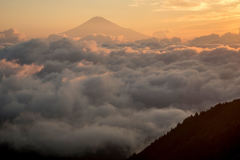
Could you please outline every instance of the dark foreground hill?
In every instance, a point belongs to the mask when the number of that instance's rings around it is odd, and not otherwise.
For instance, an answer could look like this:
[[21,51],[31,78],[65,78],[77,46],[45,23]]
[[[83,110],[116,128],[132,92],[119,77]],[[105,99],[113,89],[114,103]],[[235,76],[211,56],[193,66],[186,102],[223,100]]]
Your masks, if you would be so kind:
[[162,137],[157,140],[144,150],[140,153],[131,157],[130,160],[239,160],[240,158],[240,100],[236,100],[229,103],[219,104],[214,107],[208,111],[197,114],[186,119],[174,129]]

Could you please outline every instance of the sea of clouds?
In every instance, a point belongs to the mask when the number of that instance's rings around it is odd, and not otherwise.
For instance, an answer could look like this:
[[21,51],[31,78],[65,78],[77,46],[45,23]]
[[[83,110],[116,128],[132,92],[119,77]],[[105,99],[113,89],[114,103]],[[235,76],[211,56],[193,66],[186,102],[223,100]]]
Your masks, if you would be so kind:
[[[140,150],[154,140],[168,131],[185,118],[195,112],[204,110],[217,103],[239,98],[240,94],[240,49],[220,44],[211,48],[189,45],[176,38],[159,40],[155,39],[150,39],[133,42],[117,43],[113,41],[103,44],[93,40],[74,40],[57,36],[51,36],[46,39],[34,39],[22,42],[16,41],[11,41],[11,46],[4,46],[0,51],[0,143],[10,143],[16,150],[29,146],[39,153],[62,156],[84,156],[88,154],[100,154],[104,156],[114,153],[120,159]],[[0,42],[7,43],[7,36],[1,36]]]

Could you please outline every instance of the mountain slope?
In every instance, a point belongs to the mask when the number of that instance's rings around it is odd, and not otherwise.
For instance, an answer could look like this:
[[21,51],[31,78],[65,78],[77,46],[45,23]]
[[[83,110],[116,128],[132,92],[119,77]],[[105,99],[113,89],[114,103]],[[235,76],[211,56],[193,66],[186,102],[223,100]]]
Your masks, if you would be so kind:
[[131,41],[143,39],[147,38],[148,37],[140,33],[134,31],[130,29],[124,28],[116,24],[112,23],[112,22],[101,17],[94,17],[83,24],[77,27],[63,33],[64,34],[71,37],[83,37],[91,35],[105,35],[115,37],[123,36],[125,39]]
[[174,129],[164,136],[160,138],[153,143],[148,147],[140,153],[131,157],[130,160],[197,160],[234,160],[240,159],[240,100],[236,100],[229,103],[220,104],[209,110],[210,111],[203,112],[199,115],[197,114],[186,119]]

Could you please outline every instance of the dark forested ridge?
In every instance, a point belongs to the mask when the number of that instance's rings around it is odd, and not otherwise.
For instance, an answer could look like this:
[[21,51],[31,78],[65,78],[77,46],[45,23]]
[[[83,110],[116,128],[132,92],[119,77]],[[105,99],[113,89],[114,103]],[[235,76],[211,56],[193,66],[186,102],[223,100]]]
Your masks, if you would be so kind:
[[174,129],[165,135],[154,142],[148,147],[140,153],[131,157],[130,160],[239,160],[240,158],[240,100],[235,100],[229,103],[219,104],[207,111],[197,114],[186,119]]

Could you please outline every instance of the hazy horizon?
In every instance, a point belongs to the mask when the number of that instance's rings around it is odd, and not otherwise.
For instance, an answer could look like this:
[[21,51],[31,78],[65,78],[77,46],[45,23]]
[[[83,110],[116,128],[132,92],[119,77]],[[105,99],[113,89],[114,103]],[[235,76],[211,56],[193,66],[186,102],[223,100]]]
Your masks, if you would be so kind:
[[208,0],[200,1],[182,0],[178,1],[174,0],[166,0],[162,1],[156,0],[129,0],[115,1],[105,0],[101,1],[93,0],[88,1],[68,0],[35,1],[25,0],[10,0],[0,0],[0,9],[2,14],[0,16],[1,21],[0,26],[0,30],[4,30],[10,28],[14,28],[31,38],[34,37],[45,37],[50,34],[60,33],[77,26],[83,23],[93,17],[97,16],[101,16],[124,27],[129,28],[150,36],[156,32],[162,32],[170,37],[176,36],[185,39],[212,33],[222,34],[225,32],[230,32],[237,33],[240,26],[239,5],[239,0],[232,0],[228,1],[224,0]]
[[[37,35],[30,35],[21,31],[13,27],[10,27],[0,30],[0,32],[2,31],[13,30],[17,33],[21,35],[21,37],[27,40],[34,38],[46,38],[52,35],[63,35],[63,33],[73,29],[79,27],[92,19],[96,18],[94,17],[99,17],[111,22],[123,28],[133,30],[131,31],[136,31],[137,33],[142,34],[146,36],[147,37],[142,39],[153,38],[166,39],[175,37],[180,38],[184,41],[188,41],[198,37],[207,36],[207,35],[216,34],[221,36],[227,33],[238,34],[240,34],[240,28],[235,28],[235,30],[227,30],[220,32],[204,32],[200,34],[192,35],[188,37],[189,36],[183,36],[176,34],[170,34],[168,30],[157,31],[152,33],[153,34],[149,34],[135,30],[131,29],[133,28],[128,28],[123,26],[104,17],[98,16],[94,16],[85,21],[84,21],[80,24],[71,28],[66,29],[62,31],[56,32],[50,32],[45,34]],[[41,31],[41,28],[40,30],[37,31]],[[83,37],[78,37],[81,38]]]

